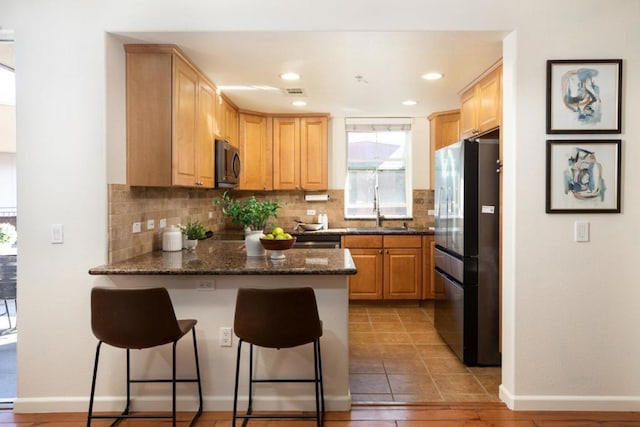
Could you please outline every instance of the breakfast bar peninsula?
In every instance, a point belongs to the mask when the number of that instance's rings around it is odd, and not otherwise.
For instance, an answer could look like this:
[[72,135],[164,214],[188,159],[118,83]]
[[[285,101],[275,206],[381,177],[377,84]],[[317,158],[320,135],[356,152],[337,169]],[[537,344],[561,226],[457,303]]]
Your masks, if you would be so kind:
[[[315,291],[320,317],[323,322],[323,334],[321,342],[325,396],[327,410],[338,411],[349,410],[351,402],[348,379],[348,276],[356,273],[355,265],[348,249],[294,249],[286,251],[284,259],[272,260],[269,253],[264,257],[247,257],[241,241],[210,240],[200,241],[196,249],[173,252],[156,251],[120,262],[91,268],[88,274],[100,276],[94,286],[137,287],[163,286],[170,291],[177,318],[196,318],[205,410],[228,410],[232,408],[237,341],[233,335],[231,346],[222,346],[221,328],[233,327],[237,289],[242,287],[261,288],[312,287]],[[255,372],[259,376],[302,378],[313,372],[313,346],[303,346],[298,348],[283,350],[257,348]],[[255,409],[278,410],[313,410],[314,400],[313,388],[307,384],[264,384],[256,390],[254,403]],[[132,369],[151,377],[165,373],[170,367],[169,349],[141,351],[132,358]],[[118,384],[112,384],[100,395],[108,396],[97,403],[98,410],[117,410],[123,391]],[[187,348],[180,352],[185,343],[179,343],[178,369],[188,373],[194,369]],[[166,390],[159,389],[155,401],[146,399],[149,393],[145,391],[145,405],[155,407],[165,403]],[[244,401],[247,395],[246,371],[240,381],[240,396]],[[195,406],[196,402],[183,402],[177,410],[189,410]],[[121,367],[118,354],[110,354],[112,365]]]

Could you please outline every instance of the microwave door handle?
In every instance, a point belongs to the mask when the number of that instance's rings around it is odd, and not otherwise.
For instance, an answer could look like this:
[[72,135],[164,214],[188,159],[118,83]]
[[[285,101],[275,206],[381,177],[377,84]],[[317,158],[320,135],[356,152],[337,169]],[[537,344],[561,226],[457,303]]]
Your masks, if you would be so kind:
[[232,161],[232,166],[233,176],[237,178],[239,178],[241,169],[241,165],[240,158],[238,153],[234,153],[234,155]]

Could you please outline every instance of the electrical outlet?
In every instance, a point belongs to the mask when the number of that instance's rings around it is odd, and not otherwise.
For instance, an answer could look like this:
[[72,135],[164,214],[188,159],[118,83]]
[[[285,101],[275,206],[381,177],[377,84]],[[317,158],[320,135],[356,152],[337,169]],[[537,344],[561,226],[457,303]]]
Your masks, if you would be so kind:
[[163,218],[159,220],[159,227],[162,228],[166,228],[167,222],[166,218]]
[[306,215],[311,216],[316,215],[316,210],[314,209],[309,209],[306,211]]
[[151,230],[155,228],[155,221],[153,219],[149,219],[147,222],[147,230]]
[[196,289],[200,291],[211,291],[215,289],[215,282],[212,280],[201,280],[196,283]]
[[141,231],[141,223],[139,222],[134,222],[132,228],[132,233],[140,233]]
[[230,327],[220,327],[220,346],[223,347],[231,347],[232,345],[232,328]]
[[209,211],[211,212],[208,212],[208,219],[212,219],[213,217],[213,212]]

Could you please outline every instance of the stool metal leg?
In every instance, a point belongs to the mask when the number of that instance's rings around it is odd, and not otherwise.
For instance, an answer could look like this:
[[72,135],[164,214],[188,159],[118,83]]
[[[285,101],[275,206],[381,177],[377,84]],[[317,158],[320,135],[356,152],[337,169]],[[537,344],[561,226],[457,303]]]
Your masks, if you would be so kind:
[[172,345],[172,427],[176,427],[176,349],[177,341],[174,341]]
[[197,385],[198,389],[198,393],[199,403],[198,410],[196,414],[192,420],[190,425],[193,425],[196,419],[202,414],[203,406],[203,401],[201,381],[199,361],[197,346],[196,335],[195,328],[192,328],[193,343],[194,351]]
[[317,342],[318,365],[319,373],[320,394],[321,396],[321,406],[322,422],[324,421],[325,405],[323,382],[322,360],[321,353],[320,339],[318,339]]
[[92,381],[89,406],[88,411],[87,427],[91,426],[92,417],[93,413],[93,407],[95,391],[96,382],[100,351],[102,343],[100,340],[97,345],[95,357],[93,374]]
[[253,355],[254,345],[250,343],[249,352],[249,383],[248,400],[248,404],[247,415],[252,414],[253,392],[253,384],[254,380],[253,373],[254,375],[253,360]]
[[239,376],[241,357],[241,351],[243,340],[239,338],[238,342],[238,346],[236,362],[235,384],[234,389],[233,413],[232,416],[232,427],[236,427],[237,412],[238,396]]

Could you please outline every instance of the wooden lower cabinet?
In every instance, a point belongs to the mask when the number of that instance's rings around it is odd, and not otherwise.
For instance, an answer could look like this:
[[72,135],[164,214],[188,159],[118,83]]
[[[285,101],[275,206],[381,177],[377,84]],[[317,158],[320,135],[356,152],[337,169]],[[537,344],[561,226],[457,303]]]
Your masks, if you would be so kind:
[[423,280],[422,299],[435,299],[443,295],[444,290],[441,283],[442,282],[435,281],[435,265],[434,261],[435,245],[434,236],[432,235],[422,236],[423,242]]
[[382,299],[383,295],[383,289],[382,285],[383,279],[383,255],[381,249],[362,249],[352,248],[350,251],[358,272],[355,276],[350,276],[349,281],[349,298],[362,300],[367,299]]
[[364,299],[420,299],[422,295],[422,241],[420,236],[347,235],[343,237],[343,247],[349,248],[358,272],[355,276],[349,276],[349,298],[353,300]]

